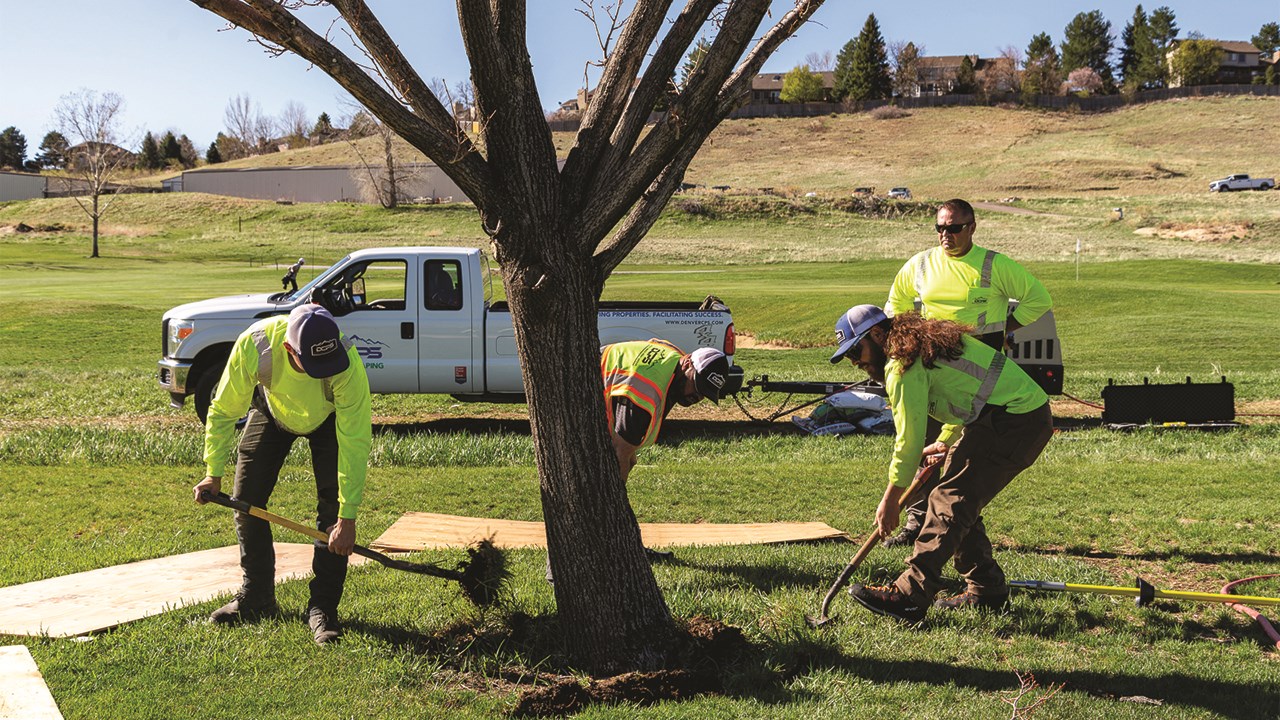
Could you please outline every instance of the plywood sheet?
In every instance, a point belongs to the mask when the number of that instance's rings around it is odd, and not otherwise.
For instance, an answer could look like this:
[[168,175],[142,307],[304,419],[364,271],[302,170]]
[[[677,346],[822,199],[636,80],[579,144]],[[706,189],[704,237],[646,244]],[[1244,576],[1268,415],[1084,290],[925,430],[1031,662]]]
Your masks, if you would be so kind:
[[[485,538],[492,538],[496,546],[504,548],[547,547],[543,522],[535,522],[477,518],[430,513],[408,512],[399,519],[371,544],[371,548],[387,552],[411,552],[429,549],[464,547]],[[666,523],[640,523],[640,529],[645,546],[655,548],[669,546],[757,544],[838,539],[849,539],[847,534],[820,522],[785,522],[756,524]]]
[[58,709],[26,645],[0,647],[0,720],[62,720],[63,716]]
[[[35,636],[46,634],[55,637],[80,635],[105,629],[186,605],[195,604],[237,591],[241,582],[238,546],[224,547],[98,569],[19,585],[0,588],[0,634]],[[277,582],[310,575],[313,548],[311,544],[275,543]],[[365,561],[363,557],[351,556],[353,566]]]

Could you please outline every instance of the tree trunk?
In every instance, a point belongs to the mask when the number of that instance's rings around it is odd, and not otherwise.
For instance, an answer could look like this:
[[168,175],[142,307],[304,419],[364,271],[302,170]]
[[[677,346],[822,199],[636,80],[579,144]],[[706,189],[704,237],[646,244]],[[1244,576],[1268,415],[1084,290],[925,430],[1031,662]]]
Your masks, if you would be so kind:
[[[605,676],[628,670],[659,668],[664,662],[672,631],[671,617],[643,550],[637,522],[629,504],[611,444],[604,411],[596,309],[601,286],[588,259],[556,263],[553,270],[536,269],[533,277],[512,262],[501,263],[520,352],[538,468],[559,619],[567,651],[594,675]],[[560,244],[541,237],[543,247]]]
[[95,193],[92,200],[93,201],[92,224],[92,251],[91,258],[99,258],[99,196]]

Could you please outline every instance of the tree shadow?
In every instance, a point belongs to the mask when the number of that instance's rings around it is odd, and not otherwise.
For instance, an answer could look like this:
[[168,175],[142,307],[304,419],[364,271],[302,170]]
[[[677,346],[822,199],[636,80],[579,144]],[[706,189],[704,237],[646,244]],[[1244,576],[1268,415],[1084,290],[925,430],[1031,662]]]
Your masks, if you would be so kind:
[[1007,551],[1028,554],[1059,556],[1063,555],[1100,560],[1125,560],[1159,562],[1178,559],[1205,564],[1237,563],[1246,564],[1274,564],[1277,559],[1274,554],[1259,552],[1225,553],[1200,552],[1174,549],[1158,551],[1154,550],[1129,553],[1079,547],[1053,548],[1043,548],[1031,546],[1003,547]]

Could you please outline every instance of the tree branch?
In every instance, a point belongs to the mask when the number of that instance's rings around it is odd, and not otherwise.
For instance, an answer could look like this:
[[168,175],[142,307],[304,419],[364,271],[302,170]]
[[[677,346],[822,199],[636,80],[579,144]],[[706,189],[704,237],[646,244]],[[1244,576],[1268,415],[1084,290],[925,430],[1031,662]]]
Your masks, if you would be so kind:
[[[320,67],[358,100],[386,122],[402,137],[438,163],[478,207],[486,206],[494,195],[492,179],[488,165],[474,148],[461,146],[455,134],[443,132],[425,119],[414,114],[365,73],[357,64],[273,0],[190,0],[196,5],[212,12],[259,37],[289,50]],[[378,62],[385,67],[395,64],[392,60]]]
[[823,4],[824,0],[795,0],[795,7],[789,11],[759,40],[722,88],[718,101],[720,117],[725,116],[736,108],[741,97],[749,93],[752,80],[759,73],[764,63],[783,42],[792,37],[803,24],[809,21],[812,16]]

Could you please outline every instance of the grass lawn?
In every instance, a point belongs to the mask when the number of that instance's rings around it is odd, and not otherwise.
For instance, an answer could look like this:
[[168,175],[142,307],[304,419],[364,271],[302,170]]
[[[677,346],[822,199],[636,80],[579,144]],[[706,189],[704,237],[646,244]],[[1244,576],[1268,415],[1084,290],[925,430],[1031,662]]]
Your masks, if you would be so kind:
[[[469,207],[408,208],[394,213],[346,205],[304,206],[157,196],[124,199],[97,260],[88,260],[80,219],[61,201],[0,204],[0,229],[24,222],[42,231],[0,235],[0,397],[0,586],[235,543],[228,511],[191,504],[189,487],[200,478],[201,430],[190,409],[172,411],[153,381],[161,312],[178,303],[217,295],[278,289],[277,258],[327,264],[356,247],[393,244],[483,244]],[[740,628],[755,649],[721,667],[726,693],[677,704],[589,708],[582,717],[1007,718],[1022,677],[1037,681],[1022,706],[1060,686],[1036,718],[1259,718],[1280,716],[1278,653],[1253,621],[1222,606],[1167,602],[1140,609],[1121,598],[1021,593],[1004,615],[931,613],[923,629],[906,629],[837,598],[834,626],[814,631],[803,622],[857,546],[824,544],[684,549],[654,571],[675,616],[708,615]],[[370,566],[353,570],[341,608],[348,630],[341,646],[317,650],[300,618],[307,585],[291,581],[279,589],[287,617],[233,630],[201,622],[218,600],[129,624],[88,640],[3,637],[0,644],[28,644],[66,718],[491,717],[511,710],[520,692],[566,669],[542,552],[512,552],[513,579],[503,608],[481,615],[444,582]],[[1232,194],[1216,205],[1176,193],[1149,196],[1121,222],[1107,219],[1113,196],[1097,194],[1020,201],[1039,215],[983,214],[980,241],[1025,261],[1054,294],[1070,393],[1096,401],[1105,381],[1231,380],[1239,403],[1276,414],[1280,377],[1274,358],[1280,278],[1266,242],[1278,218],[1270,194]],[[1215,592],[1232,579],[1275,572],[1280,543],[1280,499],[1268,486],[1280,457],[1280,424],[1250,417],[1248,426],[1229,432],[1075,430],[1057,434],[1041,460],[1000,495],[985,517],[1009,577],[1128,586],[1138,574],[1164,588]],[[852,303],[879,302],[904,258],[931,241],[926,218],[871,219],[822,208],[775,217],[748,217],[731,207],[717,220],[672,209],[605,291],[610,298],[695,299],[713,291],[733,308],[738,330],[767,345],[737,354],[748,374],[795,379],[860,379],[825,360],[834,318]],[[719,410],[677,411],[660,445],[643,453],[627,490],[640,521],[721,522],[820,520],[862,537],[882,490],[891,440],[881,437],[811,438],[782,421],[762,429],[725,402]],[[542,516],[532,446],[519,406],[456,405],[449,398],[376,396],[374,449],[358,538],[367,543],[409,509],[536,521]],[[314,504],[305,443],[286,464],[272,510],[305,522]],[[1183,226],[1249,224],[1235,240],[1134,234],[1164,224],[1170,233]],[[880,582],[896,575],[906,553],[877,548],[856,577]],[[1280,596],[1280,579],[1242,587],[1249,594]],[[461,551],[415,557],[455,562]],[[1075,240],[1087,248],[1076,277]]]

